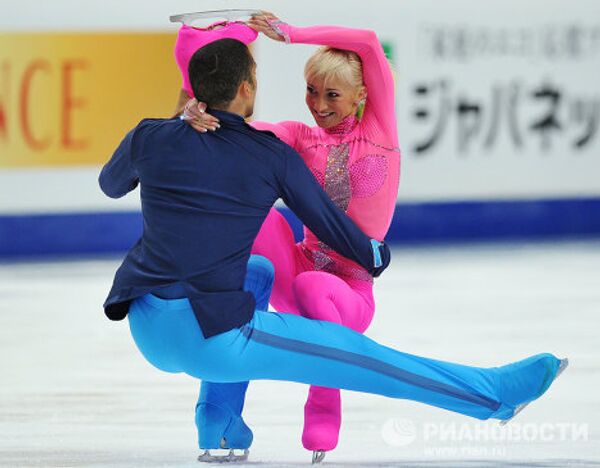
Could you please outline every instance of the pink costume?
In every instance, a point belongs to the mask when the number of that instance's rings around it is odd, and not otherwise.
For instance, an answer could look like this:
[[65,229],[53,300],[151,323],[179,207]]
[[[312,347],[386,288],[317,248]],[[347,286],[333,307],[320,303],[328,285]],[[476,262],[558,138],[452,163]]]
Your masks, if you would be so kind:
[[[329,26],[299,28],[277,22],[272,27],[290,43],[317,44],[356,52],[362,60],[363,76],[368,95],[364,115],[359,122],[352,115],[333,128],[310,127],[300,122],[288,121],[278,123],[252,122],[256,128],[271,131],[298,152],[321,185],[335,203],[346,212],[367,235],[378,240],[383,240],[391,222],[397,198],[400,164],[394,98],[394,83],[390,68],[376,34],[371,31]],[[311,231],[305,228],[305,239],[296,245],[291,230],[283,216],[273,209],[265,221],[253,247],[253,253],[267,257],[275,265],[275,282],[270,302],[277,310],[342,324],[362,333],[370,324],[375,310],[371,276],[357,264],[339,255],[317,239]],[[308,450],[332,450],[337,445],[341,418],[340,390],[320,387],[311,387],[305,409],[305,424],[302,441]]]

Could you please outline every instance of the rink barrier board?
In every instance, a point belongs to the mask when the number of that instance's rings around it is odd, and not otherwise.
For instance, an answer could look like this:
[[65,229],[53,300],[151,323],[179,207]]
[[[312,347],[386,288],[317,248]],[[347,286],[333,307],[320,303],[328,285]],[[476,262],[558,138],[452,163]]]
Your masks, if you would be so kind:
[[[401,246],[475,242],[546,240],[600,237],[600,198],[513,201],[483,201],[398,204],[386,240],[390,245]],[[51,256],[83,256],[122,253],[131,247],[140,236],[143,224],[140,212],[108,212],[31,215],[0,215],[0,259],[12,259]],[[282,213],[290,223],[297,238],[301,237],[301,224],[289,209],[282,209]]]

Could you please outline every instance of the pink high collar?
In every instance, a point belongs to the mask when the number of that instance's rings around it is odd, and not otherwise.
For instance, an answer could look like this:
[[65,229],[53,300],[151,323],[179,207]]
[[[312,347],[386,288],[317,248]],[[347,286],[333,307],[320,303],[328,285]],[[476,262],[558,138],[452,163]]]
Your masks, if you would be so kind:
[[358,122],[358,121],[354,115],[350,115],[344,119],[336,125],[328,128],[322,128],[327,133],[333,135],[345,135],[350,133],[354,129]]

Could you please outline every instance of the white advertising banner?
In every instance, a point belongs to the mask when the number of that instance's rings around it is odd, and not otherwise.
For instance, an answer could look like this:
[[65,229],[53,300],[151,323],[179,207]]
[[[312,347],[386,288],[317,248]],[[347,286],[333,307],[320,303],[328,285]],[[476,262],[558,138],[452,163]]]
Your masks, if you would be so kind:
[[437,10],[433,18],[423,15],[413,25],[412,32],[416,47],[399,47],[399,66],[404,72],[399,84],[399,109],[401,133],[410,171],[403,181],[406,196],[412,198],[496,198],[563,197],[600,195],[600,85],[597,79],[600,68],[600,16],[583,7],[585,2],[565,2],[563,11],[549,17],[548,12],[522,7],[530,2],[507,1],[502,8],[456,18],[455,12]]

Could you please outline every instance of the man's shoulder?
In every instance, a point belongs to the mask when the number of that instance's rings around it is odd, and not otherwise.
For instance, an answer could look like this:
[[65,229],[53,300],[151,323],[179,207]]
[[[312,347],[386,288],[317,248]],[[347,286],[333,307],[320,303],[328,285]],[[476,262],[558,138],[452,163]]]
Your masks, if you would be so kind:
[[277,136],[276,134],[269,130],[263,130],[255,129],[254,127],[250,127],[251,131],[259,133],[275,139],[279,141],[281,141]]
[[244,125],[248,130],[250,132],[260,138],[263,137],[268,140],[272,140],[275,144],[282,141],[271,131],[267,130],[259,130],[248,124]]
[[143,118],[133,130],[135,139],[138,140],[144,140],[156,138],[167,138],[175,132],[180,130],[186,125],[178,118],[164,119],[166,118]]
[[178,118],[168,118],[170,119],[162,118],[144,118],[137,124],[136,129],[151,129],[166,128],[175,127],[181,124],[181,120]]
[[253,127],[249,125],[246,125],[250,132],[258,138],[262,140],[271,147],[272,150],[281,155],[288,154],[291,152],[295,153],[295,150],[290,146],[279,138],[276,134],[269,130],[260,130]]

